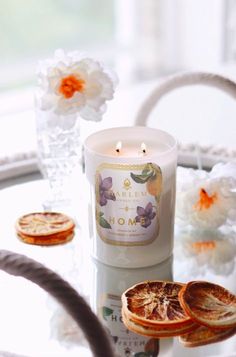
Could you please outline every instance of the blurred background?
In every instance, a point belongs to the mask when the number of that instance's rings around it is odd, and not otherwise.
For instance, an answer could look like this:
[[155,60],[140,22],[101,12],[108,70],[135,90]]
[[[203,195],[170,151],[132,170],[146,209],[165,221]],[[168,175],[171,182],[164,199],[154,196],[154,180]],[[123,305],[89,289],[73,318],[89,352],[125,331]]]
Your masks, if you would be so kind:
[[[195,70],[213,71],[224,74],[236,79],[236,1],[232,0],[69,0],[10,0],[6,1],[0,0],[0,133],[0,163],[8,162],[10,157],[18,152],[28,152],[34,149],[31,139],[33,131],[33,115],[28,112],[33,109],[33,89],[36,84],[36,69],[38,60],[51,57],[57,48],[62,48],[66,50],[77,50],[87,53],[106,64],[117,72],[120,81],[119,90],[140,85],[180,71]],[[4,133],[11,131],[14,126],[17,134],[10,137]],[[28,141],[22,138],[28,130]],[[22,139],[19,143],[19,131]]]
[[90,54],[109,64],[118,71],[121,83],[125,85],[137,81],[192,68],[210,69],[225,65],[233,64],[236,56],[236,2],[232,0],[103,0],[40,0],[10,0],[6,1],[0,0],[0,46],[1,54],[0,59],[1,91],[25,87],[34,84],[36,63],[40,59],[51,56],[56,48],[62,48],[66,50],[79,50]]

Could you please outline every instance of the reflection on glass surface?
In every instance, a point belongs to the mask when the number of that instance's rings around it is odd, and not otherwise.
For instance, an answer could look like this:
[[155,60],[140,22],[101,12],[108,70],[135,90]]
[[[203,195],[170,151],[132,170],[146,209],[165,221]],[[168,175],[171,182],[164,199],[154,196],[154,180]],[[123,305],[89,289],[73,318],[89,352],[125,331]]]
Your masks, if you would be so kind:
[[194,229],[188,228],[190,229],[184,229],[179,231],[176,237],[176,258],[181,261],[182,260],[188,261],[189,273],[190,271],[193,278],[200,273],[203,275],[210,272],[219,275],[229,276],[235,268],[236,248],[236,234],[231,228],[224,231],[219,229],[203,230]]
[[[187,282],[193,280],[203,280],[218,284],[224,287],[235,294],[236,290],[235,276],[236,270],[236,241],[235,230],[230,227],[223,227],[219,229],[204,230],[188,228],[182,229],[176,226],[175,233],[175,242],[173,271],[174,281]],[[236,346],[236,339],[234,335],[233,337],[220,342],[190,349],[182,346],[177,339],[174,340],[173,349],[176,356],[186,357],[219,356],[235,356]]]
[[161,264],[146,268],[139,269],[132,269],[116,268],[105,265],[97,261],[93,261],[93,265],[92,304],[94,310],[108,328],[115,343],[118,356],[123,357],[155,357],[161,354],[161,356],[172,356],[172,349],[173,339],[162,339],[160,340],[141,336],[129,331],[122,322],[121,313],[121,294],[129,287],[139,282],[146,280],[172,280],[172,267],[173,259],[172,257]]
[[[212,250],[203,249],[198,258],[191,254],[185,254],[185,243],[210,241],[213,237],[208,234],[203,237],[203,232],[196,230],[192,236],[188,237],[190,230],[179,231],[176,226],[173,269],[170,261],[151,267],[143,269],[123,269],[108,267],[98,263],[91,262],[89,258],[89,241],[85,231],[77,230],[76,236],[72,242],[61,246],[44,248],[26,245],[19,241],[15,235],[13,225],[17,218],[25,212],[39,209],[45,187],[42,181],[39,181],[11,187],[1,191],[1,215],[0,219],[2,249],[7,249],[26,255],[39,261],[60,274],[85,296],[90,296],[93,307],[110,330],[112,335],[117,336],[116,331],[120,332],[120,342],[141,341],[144,350],[147,339],[137,335],[127,334],[121,322],[112,321],[111,316],[102,317],[103,306],[111,309],[117,305],[118,314],[120,314],[119,300],[108,299],[108,294],[117,296],[131,285],[146,279],[171,279],[173,274],[175,281],[184,282],[191,280],[205,280],[222,285],[236,294],[236,280],[235,247],[236,243],[235,230],[222,231],[220,236],[215,235],[214,240],[225,243],[220,247],[229,247],[220,249],[217,260],[213,259]],[[47,356],[80,357],[91,356],[90,351],[86,354],[79,346],[83,342],[78,327],[71,324],[60,326],[61,319],[67,323],[67,317],[55,316],[58,311],[48,300],[48,295],[36,286],[22,279],[8,276],[2,272],[0,278],[1,300],[0,308],[1,324],[0,350],[9,351],[13,353],[37,357]],[[231,357],[235,357],[236,345],[236,338],[234,336],[224,341],[206,346],[194,348],[185,348],[179,342],[177,337],[172,340],[161,339],[159,356],[190,357]],[[81,222],[87,222],[85,210],[81,209],[78,213]],[[51,331],[65,326],[66,330],[60,330],[56,340]],[[62,338],[62,333],[67,338],[69,348],[65,348]],[[202,253],[210,254],[212,261],[204,256],[204,262],[200,258]],[[216,264],[217,270],[211,269],[212,262]],[[54,314],[55,318],[51,326],[50,319]],[[93,281],[93,290],[91,295],[90,285]],[[137,353],[133,351],[132,357],[137,357]],[[193,276],[192,263],[195,267]],[[209,246],[204,242],[203,247]],[[226,269],[229,262],[230,268]],[[200,260],[196,264],[196,258]],[[8,204],[15,201],[13,205]],[[128,344],[127,348],[131,349]]]

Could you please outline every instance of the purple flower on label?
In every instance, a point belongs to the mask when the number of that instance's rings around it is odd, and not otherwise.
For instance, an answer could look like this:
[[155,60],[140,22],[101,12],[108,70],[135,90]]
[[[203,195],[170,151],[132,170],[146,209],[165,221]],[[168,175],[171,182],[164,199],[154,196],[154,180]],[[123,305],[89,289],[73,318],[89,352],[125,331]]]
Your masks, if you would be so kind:
[[101,206],[105,206],[106,205],[108,200],[110,200],[115,201],[116,199],[114,192],[111,190],[112,186],[112,177],[107,177],[103,179],[102,178],[100,174],[98,176],[98,187],[99,193],[97,199],[99,203]]
[[151,224],[152,218],[153,220],[156,215],[156,212],[153,211],[153,207],[151,202],[149,202],[146,206],[145,208],[141,207],[142,206],[137,206],[137,212],[138,216],[135,217],[136,222],[140,222],[140,225],[145,228],[146,228]]

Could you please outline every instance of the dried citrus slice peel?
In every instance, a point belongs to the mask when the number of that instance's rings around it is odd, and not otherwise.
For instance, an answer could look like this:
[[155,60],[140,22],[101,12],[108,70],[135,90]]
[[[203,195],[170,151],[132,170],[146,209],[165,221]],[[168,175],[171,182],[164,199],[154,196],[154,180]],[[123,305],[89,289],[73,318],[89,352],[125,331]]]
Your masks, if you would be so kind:
[[222,329],[216,329],[218,330],[208,328],[208,327],[203,326],[199,326],[198,328],[194,330],[179,337],[179,341],[186,347],[196,347],[205,345],[222,341],[232,336],[236,333],[236,328]]
[[180,328],[192,326],[192,320],[185,312],[180,305],[178,295],[184,284],[172,282],[160,281],[147,281],[136,284],[122,294],[122,303],[123,311],[127,319],[140,325],[153,328],[166,328],[175,330]]
[[179,294],[179,299],[182,307],[189,316],[196,322],[207,327],[217,329],[226,329],[236,327],[236,296],[221,286],[211,283],[203,281],[192,281],[182,288]]
[[35,236],[49,235],[53,234],[67,231],[73,229],[75,226],[73,220],[65,214],[56,212],[38,212],[34,213],[31,213],[23,216],[18,219],[16,223],[16,229],[18,233],[21,233],[26,235]]
[[68,216],[62,213],[54,212],[35,212],[20,217],[17,221],[15,226],[17,234],[20,239],[26,243],[40,245],[50,245],[59,244],[67,242],[73,238],[75,225],[72,219]]
[[173,328],[174,327],[170,328],[167,326],[163,327],[159,326],[158,327],[150,326],[145,326],[128,318],[125,313],[123,309],[122,310],[122,318],[123,322],[127,328],[128,329],[136,333],[144,336],[156,338],[169,337],[174,337],[192,331],[198,327],[197,323],[192,322],[187,326],[181,326]]
[[36,245],[53,245],[60,244],[68,242],[72,240],[74,236],[74,230],[72,230],[72,231],[60,233],[49,236],[29,236],[21,234],[17,234],[20,239],[21,240],[25,243]]

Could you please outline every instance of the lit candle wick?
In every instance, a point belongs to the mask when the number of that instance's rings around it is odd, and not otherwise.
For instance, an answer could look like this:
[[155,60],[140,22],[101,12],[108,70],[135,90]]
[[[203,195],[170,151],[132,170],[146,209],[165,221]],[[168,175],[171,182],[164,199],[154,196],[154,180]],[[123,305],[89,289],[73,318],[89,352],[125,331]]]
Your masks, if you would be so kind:
[[120,140],[118,143],[117,141],[116,148],[116,152],[119,154],[121,150],[122,144]]
[[146,154],[146,147],[145,143],[142,143],[141,145],[141,149],[143,154]]

